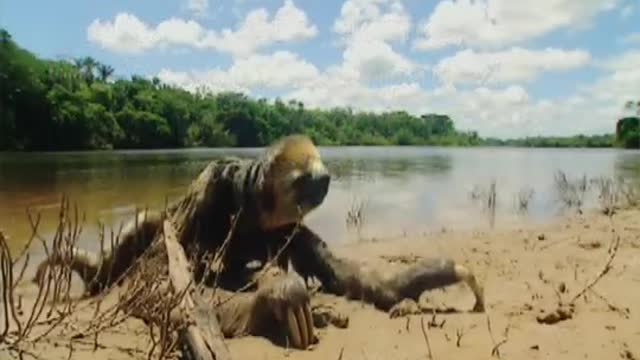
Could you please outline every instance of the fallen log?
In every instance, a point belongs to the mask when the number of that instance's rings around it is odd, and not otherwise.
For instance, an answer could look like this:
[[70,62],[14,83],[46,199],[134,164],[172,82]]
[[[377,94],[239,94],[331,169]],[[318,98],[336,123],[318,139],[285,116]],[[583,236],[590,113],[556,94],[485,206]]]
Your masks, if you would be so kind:
[[190,353],[188,357],[197,360],[231,360],[231,355],[225,343],[215,312],[207,304],[192,293],[192,277],[189,268],[189,263],[182,247],[177,239],[176,232],[170,221],[165,219],[163,223],[163,233],[164,241],[167,251],[169,275],[171,283],[175,292],[184,295],[179,306],[182,313],[189,318],[189,324],[181,330],[180,338],[184,343],[186,350]]

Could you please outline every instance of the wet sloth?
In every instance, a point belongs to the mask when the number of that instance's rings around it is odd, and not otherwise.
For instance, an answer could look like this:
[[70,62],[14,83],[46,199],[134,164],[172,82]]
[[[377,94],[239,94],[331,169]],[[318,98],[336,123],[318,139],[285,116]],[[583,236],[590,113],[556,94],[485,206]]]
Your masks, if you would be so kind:
[[[315,339],[306,284],[300,279],[316,278],[321,284],[321,291],[372,304],[380,310],[388,311],[409,299],[415,301],[426,290],[443,287],[460,282],[466,283],[475,295],[474,311],[484,311],[482,288],[468,269],[450,259],[436,258],[423,260],[391,278],[384,278],[374,272],[364,272],[356,262],[334,256],[323,240],[302,223],[303,218],[324,201],[330,185],[330,176],[316,147],[308,137],[293,135],[281,139],[270,146],[256,159],[228,158],[212,161],[191,184],[185,194],[161,213],[147,213],[139,217],[137,226],[128,225],[117,247],[100,259],[96,255],[80,249],[75,250],[73,259],[47,259],[40,264],[35,280],[42,278],[45,267],[67,260],[84,281],[87,294],[95,295],[119,278],[148,247],[160,244],[158,233],[165,215],[176,227],[178,238],[194,267],[196,282],[208,275],[209,263],[203,260],[206,254],[212,254],[224,247],[224,254],[216,275],[218,294],[231,293],[252,283],[257,271],[246,266],[253,262],[268,263],[273,255],[279,253],[278,266],[286,271],[290,263],[299,277],[282,270],[278,275],[262,277],[255,287],[237,294],[216,308],[223,334],[229,338],[244,335],[265,335],[276,330],[284,331],[295,348],[307,348]],[[224,242],[231,230],[232,238]]]

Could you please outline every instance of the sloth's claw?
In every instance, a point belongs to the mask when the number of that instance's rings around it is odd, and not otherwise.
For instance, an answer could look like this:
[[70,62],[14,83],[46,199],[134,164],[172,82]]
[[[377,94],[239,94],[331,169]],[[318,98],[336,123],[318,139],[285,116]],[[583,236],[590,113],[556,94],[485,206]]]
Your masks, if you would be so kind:
[[295,308],[291,307],[287,310],[287,330],[292,346],[299,349],[306,349],[316,341],[313,331],[313,326],[310,317],[309,308],[309,304],[307,303]]
[[266,286],[260,290],[265,299],[276,320],[285,328],[291,346],[298,349],[306,349],[311,345],[317,342],[313,327],[313,320],[310,309],[310,298],[304,283],[300,278],[294,275],[279,275],[272,278]]

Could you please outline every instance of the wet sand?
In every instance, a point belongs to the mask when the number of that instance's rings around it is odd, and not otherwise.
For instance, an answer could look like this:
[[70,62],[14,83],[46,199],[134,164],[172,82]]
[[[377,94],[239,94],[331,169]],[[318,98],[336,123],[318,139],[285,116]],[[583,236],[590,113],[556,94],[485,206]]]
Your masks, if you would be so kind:
[[[388,314],[358,302],[326,295],[316,295],[311,304],[328,303],[349,316],[349,328],[341,329],[331,326],[318,330],[319,343],[307,351],[291,350],[274,345],[267,339],[256,337],[232,339],[227,342],[234,359],[429,359],[429,352],[421,326],[423,320],[433,359],[640,359],[640,210],[624,210],[610,218],[598,213],[569,216],[547,225],[506,226],[496,229],[479,229],[472,231],[443,230],[436,233],[333,246],[336,253],[360,261],[363,265],[390,275],[420,257],[433,256],[448,256],[464,263],[474,271],[485,288],[487,313],[467,313],[473,305],[473,295],[463,284],[422,294],[421,307],[454,307],[458,312],[416,315],[390,319]],[[131,320],[119,327],[118,332],[101,335],[99,349],[93,353],[93,341],[85,340],[85,344],[76,343],[72,358],[117,359],[146,358],[148,343],[144,325],[138,320]],[[571,318],[552,324],[540,324],[537,318],[558,308],[559,301],[566,304],[600,273],[611,256],[610,246],[616,235],[620,237],[619,247],[613,258],[610,270],[582,297],[575,301]],[[45,359],[67,358],[70,352],[63,341],[39,345],[38,352],[46,350]],[[27,297],[34,292],[26,287],[21,288]],[[492,332],[488,331],[487,320],[489,316]]]

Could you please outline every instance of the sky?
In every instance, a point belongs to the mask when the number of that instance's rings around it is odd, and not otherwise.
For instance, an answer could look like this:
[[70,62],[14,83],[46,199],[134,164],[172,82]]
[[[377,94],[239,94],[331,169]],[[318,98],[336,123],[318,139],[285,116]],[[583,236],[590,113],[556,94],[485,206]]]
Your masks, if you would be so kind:
[[119,78],[135,74],[154,78],[194,91],[198,89],[243,91],[249,96],[300,100],[310,109],[349,106],[356,110],[379,112],[401,110],[417,115],[431,113],[450,114],[458,129],[478,131],[481,136],[510,137],[613,133],[616,119],[628,113],[623,107],[625,101],[640,98],[640,0],[456,0],[132,0],[88,1],[0,0],[0,27],[5,27],[19,44],[43,57],[60,59],[89,56],[114,67]]

